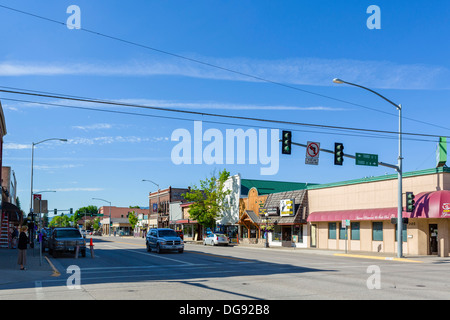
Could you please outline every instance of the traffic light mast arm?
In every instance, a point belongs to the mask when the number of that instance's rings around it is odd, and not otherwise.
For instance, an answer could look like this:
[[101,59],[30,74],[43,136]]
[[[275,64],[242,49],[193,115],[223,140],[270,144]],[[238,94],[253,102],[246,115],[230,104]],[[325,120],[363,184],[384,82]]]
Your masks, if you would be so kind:
[[[396,170],[397,172],[399,169],[400,168],[396,165],[394,165],[382,162],[378,162],[378,165],[381,166],[388,167]],[[333,154],[336,153],[332,150],[324,149],[322,148],[320,148],[318,149],[322,152]],[[291,142],[292,145],[296,145],[298,146],[305,147],[306,149],[307,145],[305,144],[298,143],[294,142]],[[349,158],[356,159],[356,156],[345,154],[342,156]],[[280,140],[278,141],[282,142],[282,140]]]

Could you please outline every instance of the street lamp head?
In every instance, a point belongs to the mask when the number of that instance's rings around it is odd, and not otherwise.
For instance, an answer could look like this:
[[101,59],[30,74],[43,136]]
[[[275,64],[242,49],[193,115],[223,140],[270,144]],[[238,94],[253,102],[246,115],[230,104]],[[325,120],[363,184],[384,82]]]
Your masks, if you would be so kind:
[[344,81],[338,78],[334,78],[333,81],[334,83],[339,84],[343,84],[344,82]]

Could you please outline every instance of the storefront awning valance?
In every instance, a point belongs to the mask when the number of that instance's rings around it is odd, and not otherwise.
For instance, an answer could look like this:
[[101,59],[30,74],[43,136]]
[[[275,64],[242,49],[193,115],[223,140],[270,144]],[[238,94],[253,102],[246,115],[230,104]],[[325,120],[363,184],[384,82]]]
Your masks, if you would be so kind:
[[[375,209],[362,209],[352,210],[332,211],[314,212],[309,215],[307,221],[311,222],[332,221],[332,222],[346,220],[356,221],[371,220],[389,220],[397,216],[397,208],[379,208]],[[407,217],[405,214],[402,216]]]
[[18,207],[11,203],[5,201],[1,203],[1,207],[3,212],[7,213],[10,221],[14,221],[17,222],[21,220],[22,219],[22,215],[21,211]]
[[[413,213],[403,211],[402,217],[407,218],[450,218],[450,191],[446,190],[420,193],[415,196],[415,209]],[[360,209],[352,210],[328,211],[314,212],[309,215],[307,220],[310,222],[331,221],[336,221],[349,220],[353,221],[376,220],[389,220],[397,217],[397,210],[396,206],[391,208]]]

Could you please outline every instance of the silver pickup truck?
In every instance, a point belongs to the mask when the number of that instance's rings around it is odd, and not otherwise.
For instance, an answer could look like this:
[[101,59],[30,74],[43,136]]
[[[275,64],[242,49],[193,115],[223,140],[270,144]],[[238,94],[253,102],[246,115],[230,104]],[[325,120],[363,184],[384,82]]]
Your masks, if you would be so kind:
[[184,249],[184,242],[177,234],[174,230],[167,228],[158,228],[154,229],[150,229],[147,235],[146,239],[146,243],[147,251],[150,252],[154,249],[157,253],[161,253],[164,250],[175,250],[179,252],[179,253],[183,253]]
[[84,258],[86,255],[86,240],[82,236],[80,232],[77,228],[54,228],[48,241],[48,245],[49,253],[53,255],[56,259],[60,253],[69,252],[75,253],[77,246],[79,247],[79,251]]

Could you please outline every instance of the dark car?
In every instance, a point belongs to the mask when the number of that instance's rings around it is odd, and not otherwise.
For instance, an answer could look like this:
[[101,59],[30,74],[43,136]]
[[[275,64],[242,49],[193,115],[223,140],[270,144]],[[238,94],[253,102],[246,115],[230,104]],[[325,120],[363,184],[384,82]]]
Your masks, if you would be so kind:
[[179,253],[183,253],[184,249],[184,242],[177,234],[173,229],[165,228],[159,228],[155,229],[152,229],[147,233],[146,242],[147,251],[150,252],[154,249],[158,254],[164,250],[177,250]]
[[48,243],[49,253],[53,255],[55,258],[62,253],[69,252],[74,254],[78,245],[79,251],[84,258],[86,255],[86,241],[83,237],[80,232],[77,228],[54,228],[49,239]]

